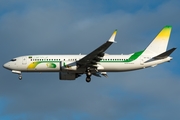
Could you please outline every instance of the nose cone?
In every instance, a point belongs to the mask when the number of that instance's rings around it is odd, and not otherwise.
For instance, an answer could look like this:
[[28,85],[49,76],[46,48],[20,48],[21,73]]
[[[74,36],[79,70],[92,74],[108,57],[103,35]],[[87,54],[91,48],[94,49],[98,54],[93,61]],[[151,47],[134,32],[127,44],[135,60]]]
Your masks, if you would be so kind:
[[3,66],[4,68],[9,69],[9,67],[10,67],[8,63],[5,63]]

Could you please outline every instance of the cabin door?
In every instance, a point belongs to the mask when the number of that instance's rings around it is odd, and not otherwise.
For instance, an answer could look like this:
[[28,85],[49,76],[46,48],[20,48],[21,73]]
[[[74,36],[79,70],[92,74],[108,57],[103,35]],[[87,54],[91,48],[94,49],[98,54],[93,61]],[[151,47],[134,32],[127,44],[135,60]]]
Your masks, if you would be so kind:
[[25,65],[27,64],[27,57],[22,57],[22,64]]

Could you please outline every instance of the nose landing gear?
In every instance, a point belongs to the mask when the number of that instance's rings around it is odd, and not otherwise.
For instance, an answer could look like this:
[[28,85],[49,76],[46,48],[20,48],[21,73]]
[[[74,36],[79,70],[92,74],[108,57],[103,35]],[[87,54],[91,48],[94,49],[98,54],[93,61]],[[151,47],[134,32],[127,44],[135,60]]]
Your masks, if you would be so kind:
[[19,80],[22,80],[22,75],[20,73],[19,77]]
[[19,80],[23,80],[22,79],[21,71],[12,70],[12,73],[20,75],[19,76],[19,78],[18,76]]

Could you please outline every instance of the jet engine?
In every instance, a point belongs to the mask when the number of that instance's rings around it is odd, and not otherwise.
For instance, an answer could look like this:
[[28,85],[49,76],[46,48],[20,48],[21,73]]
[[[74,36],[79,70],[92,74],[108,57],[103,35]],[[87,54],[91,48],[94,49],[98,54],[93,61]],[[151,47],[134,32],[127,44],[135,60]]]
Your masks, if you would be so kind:
[[60,61],[60,71],[76,71],[77,69],[77,67],[76,62],[68,61]]

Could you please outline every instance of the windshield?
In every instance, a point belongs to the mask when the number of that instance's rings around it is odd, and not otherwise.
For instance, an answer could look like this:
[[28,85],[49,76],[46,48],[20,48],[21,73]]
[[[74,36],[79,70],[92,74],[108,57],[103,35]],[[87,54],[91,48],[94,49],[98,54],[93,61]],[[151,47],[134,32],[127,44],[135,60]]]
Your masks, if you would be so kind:
[[12,59],[9,61],[16,61],[16,59]]

